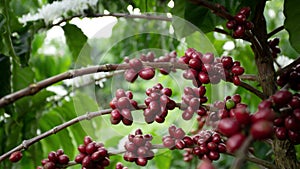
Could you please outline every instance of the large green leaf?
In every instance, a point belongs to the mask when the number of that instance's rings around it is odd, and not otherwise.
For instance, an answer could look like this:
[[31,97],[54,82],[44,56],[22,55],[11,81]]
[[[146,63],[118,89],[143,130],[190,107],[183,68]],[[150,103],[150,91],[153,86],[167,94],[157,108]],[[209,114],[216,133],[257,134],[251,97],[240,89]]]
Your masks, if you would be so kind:
[[286,0],[284,4],[284,14],[286,18],[284,24],[285,29],[289,32],[290,38],[289,36],[289,40],[293,48],[299,53],[300,53],[300,42],[299,38],[300,34],[299,28],[300,30],[300,11],[298,5],[299,2],[295,0]]
[[86,43],[87,42],[87,38],[81,30],[81,29],[76,26],[72,24],[66,24],[66,25],[62,27],[64,31],[66,39],[67,44],[72,54],[73,60],[76,61],[78,56],[80,53],[82,49]]

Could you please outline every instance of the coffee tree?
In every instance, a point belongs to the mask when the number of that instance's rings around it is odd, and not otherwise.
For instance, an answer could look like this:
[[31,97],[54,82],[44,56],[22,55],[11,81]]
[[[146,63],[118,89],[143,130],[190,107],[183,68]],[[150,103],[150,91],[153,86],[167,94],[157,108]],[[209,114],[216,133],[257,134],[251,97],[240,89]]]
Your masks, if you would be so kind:
[[[1,134],[0,161],[1,168],[28,168],[47,169],[70,168],[96,169],[113,168],[119,169],[132,168],[193,168],[202,169],[225,168],[250,168],[293,169],[299,168],[300,118],[300,68],[298,32],[300,14],[297,8],[297,1],[246,1],[242,0],[220,1],[195,0],[147,1],[102,1],[92,0],[32,1],[2,0],[0,7],[1,53],[0,60],[1,68],[0,113]],[[79,25],[80,19],[84,21],[92,20],[98,25],[89,27],[98,31],[92,36]],[[49,31],[56,33],[63,32],[61,40],[49,40]],[[103,28],[104,18],[109,18],[115,23]]]

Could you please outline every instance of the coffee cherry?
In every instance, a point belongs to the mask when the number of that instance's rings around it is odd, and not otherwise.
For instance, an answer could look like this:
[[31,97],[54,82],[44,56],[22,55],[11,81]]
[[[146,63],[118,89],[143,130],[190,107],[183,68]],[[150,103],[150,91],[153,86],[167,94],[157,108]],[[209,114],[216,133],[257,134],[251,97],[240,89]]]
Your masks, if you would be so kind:
[[69,157],[67,155],[63,154],[59,156],[58,157],[58,163],[63,164],[68,164],[69,160]]
[[234,18],[237,22],[238,23],[244,23],[246,20],[246,15],[245,15],[242,13],[238,13],[238,14],[234,16]]
[[275,133],[276,137],[280,140],[286,140],[288,136],[288,133],[286,128],[284,127],[277,127],[275,131]]
[[125,80],[132,83],[136,80],[138,76],[138,72],[137,72],[133,69],[128,69],[124,72]]
[[48,156],[49,161],[51,161],[55,163],[57,162],[58,158],[56,152],[53,151],[49,153]]
[[140,59],[139,59],[133,58],[135,59],[131,59],[129,62],[129,66],[134,69],[134,70],[138,72],[139,71],[143,68],[143,65]]
[[236,26],[236,21],[234,20],[230,20],[226,23],[226,27],[229,29],[234,29]]
[[253,138],[256,139],[261,140],[266,139],[271,137],[273,133],[273,126],[272,122],[266,120],[263,120],[259,121],[255,123],[251,126],[250,132]]
[[234,111],[234,115],[237,121],[241,124],[247,125],[247,124],[251,123],[251,118],[249,112],[248,113],[247,109],[241,108],[237,108],[232,111]]
[[9,160],[12,162],[16,162],[20,161],[23,155],[22,154],[20,151],[15,151],[17,152],[14,152],[10,155]]
[[233,69],[231,70],[234,75],[242,75],[244,72],[244,68],[239,66],[235,66],[231,68]]
[[282,106],[287,104],[291,101],[293,97],[292,93],[286,90],[281,90],[277,92],[272,96],[272,98],[273,100],[276,105]]
[[218,123],[218,131],[226,136],[231,136],[239,132],[240,130],[240,125],[235,119],[229,118],[223,118],[225,119],[221,119]]
[[285,118],[285,127],[289,130],[295,131],[299,131],[300,129],[300,121],[298,120],[293,116],[289,116]]
[[144,68],[139,72],[139,76],[143,79],[146,80],[150,80],[151,79],[155,76],[155,72],[153,68]]
[[55,163],[53,162],[47,162],[44,166],[43,164],[43,168],[46,169],[56,169]]
[[237,26],[234,32],[233,36],[239,38],[244,36],[245,30],[244,26]]
[[264,120],[273,121],[276,117],[276,116],[275,112],[271,109],[270,108],[266,108],[266,109],[257,110],[259,111],[257,112],[251,117],[251,121],[254,123],[259,122],[257,121]]
[[250,7],[244,7],[240,9],[239,13],[245,15],[247,17],[249,17],[251,11]]
[[245,135],[242,134],[242,133],[238,133],[234,135],[229,138],[228,139],[226,142],[226,147],[228,151],[228,152],[232,153],[236,151],[243,143],[246,138]]

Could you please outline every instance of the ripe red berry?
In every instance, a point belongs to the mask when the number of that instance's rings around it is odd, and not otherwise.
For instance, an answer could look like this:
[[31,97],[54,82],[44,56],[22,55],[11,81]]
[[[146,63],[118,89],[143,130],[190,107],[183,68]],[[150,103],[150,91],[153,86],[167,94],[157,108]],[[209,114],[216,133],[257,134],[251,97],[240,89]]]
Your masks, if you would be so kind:
[[137,79],[138,75],[138,73],[133,69],[127,69],[124,73],[125,80],[132,83]]
[[233,66],[231,70],[234,75],[238,76],[243,74],[244,72],[244,68],[239,66],[234,66],[234,68]]
[[275,133],[276,137],[280,140],[286,140],[288,136],[288,132],[286,128],[284,127],[277,127],[275,131]]
[[131,59],[129,62],[129,66],[138,72],[140,70],[143,68],[143,65],[140,59],[139,59],[133,58],[135,59]]
[[17,161],[21,160],[22,156],[23,156],[21,152],[19,151],[15,151],[17,152],[14,152],[10,155],[9,160],[12,162],[19,162]]
[[97,149],[95,143],[96,142],[92,142],[88,144],[85,149],[87,154],[93,154],[96,150]]
[[259,121],[255,123],[251,126],[250,132],[253,138],[256,139],[261,140],[266,139],[271,137],[273,133],[273,126],[272,122],[266,120],[263,120]]
[[51,161],[55,163],[57,162],[58,158],[56,152],[53,151],[49,153],[48,156],[49,161]]
[[143,68],[139,73],[139,75],[142,79],[147,80],[148,80],[152,79],[155,75],[155,70],[152,68],[146,67],[148,68]]
[[208,84],[210,82],[209,75],[207,73],[203,72],[199,72],[198,77],[199,81],[204,84]]
[[61,164],[68,164],[69,160],[69,157],[67,155],[63,154],[59,156],[58,157],[58,162]]
[[135,160],[137,161],[135,161],[137,165],[142,166],[146,166],[147,162],[147,158],[144,158],[140,157]]
[[53,162],[48,162],[42,167],[45,169],[56,169],[55,163]]
[[292,93],[286,90],[281,90],[277,92],[272,96],[272,98],[273,100],[276,105],[283,106],[287,104],[291,101],[293,97]]
[[297,117],[293,116],[289,116],[285,118],[285,127],[289,130],[295,131],[299,131],[300,129],[300,121],[295,118]]
[[251,123],[250,113],[246,110],[248,109],[242,108],[237,108],[232,111],[234,111],[234,115],[237,121],[241,124],[247,125],[247,124]]
[[226,142],[226,147],[228,151],[228,152],[232,153],[236,151],[243,143],[246,138],[245,135],[242,134],[242,133],[238,133],[234,135],[229,138],[228,139]]
[[247,18],[246,15],[242,14],[243,13],[238,13],[238,14],[234,16],[234,18],[237,22],[238,23],[242,24],[243,23],[245,22]]
[[299,121],[300,121],[300,108],[293,110],[293,114],[295,118]]
[[226,27],[229,29],[234,29],[236,26],[236,21],[235,20],[231,20],[226,23]]
[[249,17],[251,10],[251,8],[249,7],[244,7],[240,9],[239,13],[242,14],[243,14],[247,17]]
[[276,114],[275,113],[272,109],[268,108],[264,108],[266,109],[257,110],[259,111],[257,112],[252,116],[251,115],[251,120],[254,124],[255,123],[261,120],[265,120],[272,121],[276,118]]
[[218,131],[219,131],[226,136],[231,136],[239,132],[240,130],[240,125],[235,119],[231,118],[223,118],[225,119],[221,119],[218,123]]
[[231,57],[227,56],[223,56],[221,59],[221,61],[225,69],[230,69],[233,65],[233,61]]
[[245,28],[242,26],[237,26],[233,34],[233,35],[235,38],[239,38],[244,36]]
[[189,67],[190,67],[196,70],[201,70],[202,66],[202,63],[200,59],[190,59],[189,62]]

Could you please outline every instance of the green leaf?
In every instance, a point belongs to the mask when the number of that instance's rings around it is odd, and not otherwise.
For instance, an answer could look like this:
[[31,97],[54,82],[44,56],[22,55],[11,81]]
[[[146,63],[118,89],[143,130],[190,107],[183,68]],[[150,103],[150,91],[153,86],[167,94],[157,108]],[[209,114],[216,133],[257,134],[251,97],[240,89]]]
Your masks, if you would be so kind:
[[298,1],[294,0],[286,0],[284,4],[284,14],[286,18],[284,24],[285,29],[289,32],[289,40],[293,48],[299,53],[300,53],[300,43],[299,39],[300,33],[299,28],[300,30],[300,13],[298,5]]
[[77,25],[69,24],[67,23],[66,25],[62,27],[64,31],[66,39],[67,44],[72,54],[73,60],[76,61],[82,49],[86,43],[87,42],[87,38],[81,30],[81,29],[76,26]]
[[155,156],[154,161],[155,159],[156,167],[159,169],[166,169],[171,167],[172,155],[171,151],[165,150],[159,150],[157,154],[160,154],[157,156]]

